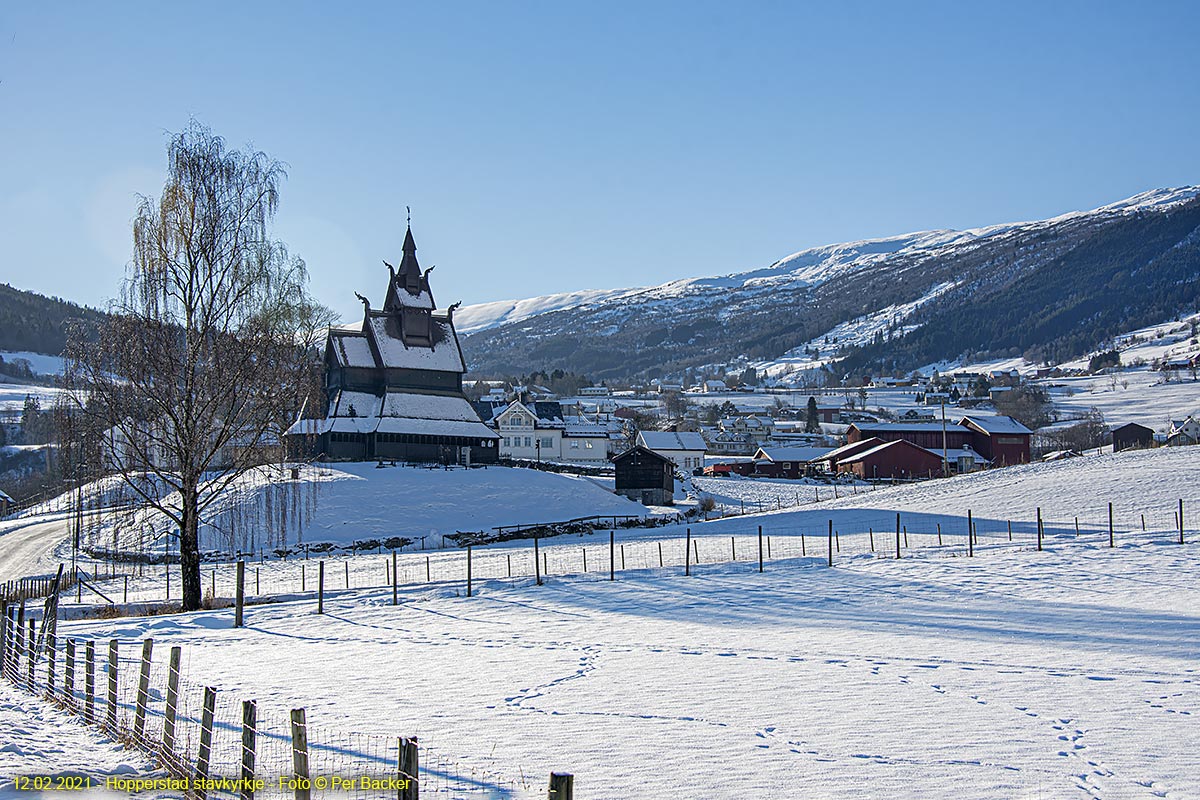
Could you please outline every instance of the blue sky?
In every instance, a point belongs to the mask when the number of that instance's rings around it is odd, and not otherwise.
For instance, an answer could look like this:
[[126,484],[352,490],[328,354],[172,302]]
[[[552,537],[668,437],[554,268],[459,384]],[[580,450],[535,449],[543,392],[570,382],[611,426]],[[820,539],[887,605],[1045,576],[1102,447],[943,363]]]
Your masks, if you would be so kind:
[[129,225],[138,193],[157,194],[164,178],[166,136],[195,117],[239,147],[249,142],[290,165],[275,233],[308,262],[316,295],[350,318],[360,313],[354,290],[381,301],[385,259],[398,259],[408,204],[423,265],[438,264],[433,287],[441,305],[523,297],[571,289],[634,286],[760,267],[804,247],[930,228],[964,228],[1094,207],[1150,188],[1200,183],[1200,48],[1198,3],[424,3],[8,3],[0,8],[0,281],[98,306],[115,294],[129,255]]

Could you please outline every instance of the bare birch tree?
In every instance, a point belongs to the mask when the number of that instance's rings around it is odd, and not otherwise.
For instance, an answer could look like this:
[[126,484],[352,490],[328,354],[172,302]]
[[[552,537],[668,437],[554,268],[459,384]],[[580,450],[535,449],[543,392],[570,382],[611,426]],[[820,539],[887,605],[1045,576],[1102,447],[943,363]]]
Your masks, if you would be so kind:
[[241,474],[280,455],[271,448],[282,447],[282,428],[312,390],[311,350],[321,319],[329,313],[308,296],[306,265],[270,236],[269,226],[278,205],[283,166],[263,153],[235,150],[195,121],[168,143],[168,177],[160,198],[143,198],[133,225],[133,260],[111,317],[96,338],[72,337],[68,349],[67,381],[80,411],[108,430],[111,440],[120,442],[118,470],[136,495],[167,517],[178,530],[184,609],[193,610],[201,606],[199,527],[204,510]]

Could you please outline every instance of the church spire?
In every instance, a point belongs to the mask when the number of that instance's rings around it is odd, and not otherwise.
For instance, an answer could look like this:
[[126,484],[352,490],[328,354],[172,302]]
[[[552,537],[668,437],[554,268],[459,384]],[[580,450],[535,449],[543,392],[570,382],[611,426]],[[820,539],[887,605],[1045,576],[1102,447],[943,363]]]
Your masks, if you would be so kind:
[[411,230],[411,223],[407,228],[402,250],[403,254],[397,276],[398,280],[402,282],[404,289],[411,294],[419,294],[422,288],[422,273],[416,255],[416,246]]

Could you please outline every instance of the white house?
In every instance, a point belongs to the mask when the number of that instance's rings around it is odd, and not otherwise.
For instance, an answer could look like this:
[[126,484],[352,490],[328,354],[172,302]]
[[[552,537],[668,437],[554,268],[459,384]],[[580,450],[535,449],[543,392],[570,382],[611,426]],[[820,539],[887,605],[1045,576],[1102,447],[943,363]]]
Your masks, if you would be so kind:
[[590,419],[582,416],[565,414],[561,405],[552,401],[529,403],[515,401],[494,416],[492,423],[500,435],[500,457],[509,459],[601,465],[605,465],[616,448],[615,442],[620,440],[621,424],[619,420],[613,421]]
[[604,397],[609,396],[610,392],[609,388],[605,386],[594,386],[590,387],[584,387],[579,389],[578,394],[582,397]]
[[707,445],[702,435],[696,432],[640,431],[637,438],[637,444],[671,460],[679,467],[687,472],[703,467]]
[[501,438],[499,453],[501,458],[529,460],[559,461],[561,454],[561,445],[564,423],[561,418],[540,418],[531,407],[514,400],[509,406],[495,416],[494,423]]
[[1200,444],[1200,423],[1193,416],[1189,416],[1180,422],[1171,422],[1166,442],[1167,446],[1190,445]]

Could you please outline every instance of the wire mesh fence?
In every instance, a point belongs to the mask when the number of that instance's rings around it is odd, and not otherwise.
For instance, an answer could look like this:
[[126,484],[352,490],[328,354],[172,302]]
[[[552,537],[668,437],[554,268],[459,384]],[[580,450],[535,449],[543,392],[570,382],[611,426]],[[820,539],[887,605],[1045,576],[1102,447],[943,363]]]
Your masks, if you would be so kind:
[[175,646],[162,653],[153,640],[131,641],[58,638],[53,620],[45,626],[31,615],[18,623],[16,613],[3,615],[2,674],[13,686],[57,704],[126,746],[139,749],[160,765],[164,777],[107,777],[117,790],[175,789],[190,797],[398,798],[404,800],[426,797],[523,797],[534,788],[519,769],[487,759],[466,760],[411,737],[391,737],[307,724],[305,709],[261,708],[257,702],[189,678],[181,647]]
[[[1009,517],[975,515],[968,509],[951,512],[892,511],[881,509],[830,509],[827,515],[809,511],[801,525],[792,514],[728,518],[702,526],[675,525],[648,531],[617,528],[580,535],[521,541],[453,550],[360,553],[251,561],[245,563],[243,592],[248,601],[344,596],[348,593],[431,586],[468,594],[486,581],[526,582],[567,575],[609,578],[623,572],[646,570],[692,570],[712,565],[765,562],[797,558],[837,559],[855,555],[895,556],[918,550],[929,556],[978,555],[998,551],[1074,543],[1127,544],[1149,537],[1186,539],[1186,520],[1180,516],[1196,508],[1199,499],[1181,500],[1171,506],[1145,507],[1129,499],[1074,508],[1031,508]],[[98,589],[117,602],[158,603],[181,599],[179,565],[134,567],[132,574],[95,578]],[[236,562],[204,564],[201,584],[210,606],[230,605],[237,593]]]

